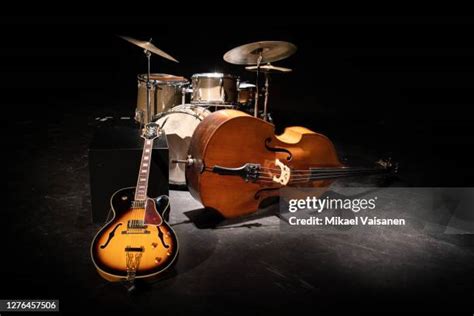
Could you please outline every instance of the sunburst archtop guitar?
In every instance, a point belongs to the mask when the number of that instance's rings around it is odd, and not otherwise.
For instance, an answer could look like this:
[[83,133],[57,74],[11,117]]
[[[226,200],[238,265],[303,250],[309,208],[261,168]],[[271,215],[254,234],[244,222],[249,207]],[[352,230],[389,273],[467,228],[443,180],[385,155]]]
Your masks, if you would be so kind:
[[91,245],[91,255],[93,263],[101,276],[110,281],[128,281],[132,282],[136,279],[154,279],[171,266],[177,258],[178,250],[178,241],[175,233],[164,219],[164,214],[169,211],[169,196],[163,195],[155,199],[147,197],[147,192],[153,142],[158,137],[159,129],[157,123],[148,123],[144,129],[142,136],[144,140],[144,145],[137,183],[136,187],[120,189],[112,195],[110,202],[114,216],[95,236]]

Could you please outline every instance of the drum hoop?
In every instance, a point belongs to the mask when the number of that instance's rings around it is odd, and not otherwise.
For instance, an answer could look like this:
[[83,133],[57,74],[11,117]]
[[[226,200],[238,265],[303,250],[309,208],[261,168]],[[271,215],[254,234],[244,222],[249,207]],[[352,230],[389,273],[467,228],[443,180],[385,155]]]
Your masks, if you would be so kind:
[[195,113],[190,113],[185,111],[179,110],[174,110],[173,112],[172,107],[171,109],[165,112],[162,112],[154,116],[153,119],[154,121],[158,120],[163,117],[170,114],[175,113],[187,114],[191,116],[193,116],[201,121],[204,119],[202,117]]
[[216,78],[216,79],[223,78],[227,78],[236,79],[236,80],[240,77],[231,74],[223,73],[199,73],[195,74],[191,77],[194,81],[194,79],[205,78],[209,79]]
[[[154,86],[157,85],[174,86],[185,85],[189,84],[189,79],[188,81],[185,77],[184,79],[170,80],[164,80],[154,79],[150,79],[150,81]],[[137,78],[139,82],[140,83],[146,83],[146,74],[140,74],[136,76],[138,77]]]
[[232,107],[237,105],[239,103],[232,102],[228,103],[230,102],[212,101],[192,101],[189,103],[199,105],[204,107],[204,105],[215,106],[228,107]]
[[[154,80],[150,80],[150,83],[151,81],[153,87],[158,86],[165,86],[176,87],[180,87],[185,86],[189,84],[189,81],[172,81],[174,82],[166,81],[168,82]],[[140,81],[139,79],[139,83],[146,84],[146,81]]]
[[255,89],[256,87],[257,86],[253,84],[249,84],[248,83],[244,84],[240,84],[238,88],[239,90],[246,89]]

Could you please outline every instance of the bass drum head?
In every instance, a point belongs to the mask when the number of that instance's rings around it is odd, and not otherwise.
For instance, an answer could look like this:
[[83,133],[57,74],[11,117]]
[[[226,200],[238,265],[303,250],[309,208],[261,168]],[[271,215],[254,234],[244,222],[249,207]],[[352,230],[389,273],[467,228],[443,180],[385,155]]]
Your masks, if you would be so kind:
[[172,108],[168,111],[161,114],[156,121],[156,122],[164,131],[166,135],[169,149],[169,183],[175,185],[186,186],[185,171],[186,165],[182,163],[172,163],[173,160],[182,160],[187,159],[188,151],[192,136],[199,123],[211,112],[205,108],[193,105],[183,104]]

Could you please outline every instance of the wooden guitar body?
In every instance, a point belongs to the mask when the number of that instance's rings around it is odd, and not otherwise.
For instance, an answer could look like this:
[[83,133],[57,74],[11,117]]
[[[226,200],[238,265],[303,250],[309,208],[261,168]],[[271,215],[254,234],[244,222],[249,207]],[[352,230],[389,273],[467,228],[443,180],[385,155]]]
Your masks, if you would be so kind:
[[178,244],[176,236],[173,230],[163,219],[164,214],[169,210],[169,201],[167,196],[162,196],[156,199],[147,199],[145,203],[134,205],[135,188],[127,188],[117,191],[111,198],[111,206],[114,216],[95,236],[90,249],[93,263],[101,276],[110,281],[115,281],[141,279],[153,279],[173,264],[178,254]]
[[[273,177],[281,177],[280,167],[275,164],[277,159],[284,165],[292,170],[301,170],[316,167],[344,168],[344,166],[339,160],[332,142],[325,136],[314,132],[303,127],[289,127],[280,135],[275,135],[274,125],[236,110],[222,110],[213,113],[204,119],[195,131],[190,144],[189,154],[194,161],[186,167],[186,176],[189,190],[193,196],[205,206],[216,210],[225,217],[230,218],[248,214],[256,211],[262,201],[266,198],[278,195],[282,184],[274,181]],[[240,176],[232,176],[219,174],[211,171],[213,167],[218,166],[229,168],[238,168],[248,163],[259,164],[259,172],[258,179],[246,179]],[[296,185],[306,187],[327,187],[332,180],[328,179],[313,181],[304,181],[307,174],[302,172],[298,175],[293,173],[291,182],[286,185]]]

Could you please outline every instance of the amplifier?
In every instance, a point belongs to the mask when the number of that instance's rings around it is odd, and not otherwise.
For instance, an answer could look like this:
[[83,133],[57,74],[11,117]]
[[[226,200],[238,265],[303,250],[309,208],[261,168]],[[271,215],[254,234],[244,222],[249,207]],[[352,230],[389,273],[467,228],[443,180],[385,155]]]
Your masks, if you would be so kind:
[[[113,193],[122,188],[135,187],[137,182],[144,140],[141,136],[141,130],[134,125],[119,125],[106,123],[97,126],[89,150],[90,194],[91,192],[92,221],[96,223],[102,223],[106,220],[110,210],[110,199]],[[154,146],[152,152],[152,158],[148,188],[148,196],[153,198],[162,195],[169,195],[168,183],[169,179],[169,157],[167,141],[164,132],[162,135],[154,140]]]

